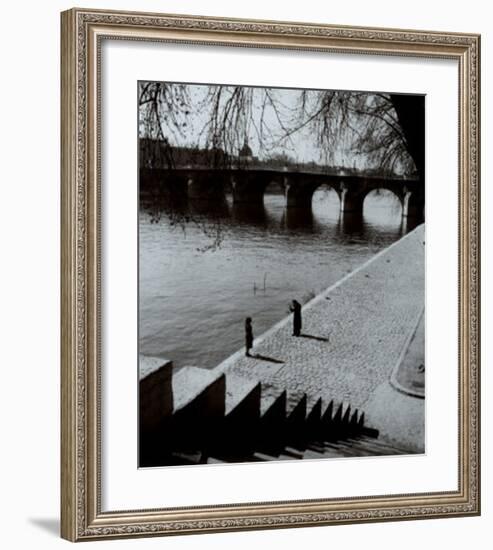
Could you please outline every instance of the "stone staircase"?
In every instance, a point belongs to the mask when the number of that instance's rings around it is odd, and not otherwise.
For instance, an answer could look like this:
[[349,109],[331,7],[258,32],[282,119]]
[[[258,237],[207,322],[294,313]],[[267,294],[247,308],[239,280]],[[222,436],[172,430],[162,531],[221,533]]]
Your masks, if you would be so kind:
[[[140,381],[141,386],[140,459],[140,467],[229,462],[314,459],[324,458],[406,454],[405,450],[397,448],[379,440],[378,431],[365,425],[364,412],[352,409],[350,405],[277,387],[251,378],[194,367],[185,367],[171,376],[172,364],[168,362]],[[146,394],[142,391],[143,385],[153,390],[152,413],[142,414],[146,409]],[[156,394],[158,390],[167,406],[159,408],[156,418]]]

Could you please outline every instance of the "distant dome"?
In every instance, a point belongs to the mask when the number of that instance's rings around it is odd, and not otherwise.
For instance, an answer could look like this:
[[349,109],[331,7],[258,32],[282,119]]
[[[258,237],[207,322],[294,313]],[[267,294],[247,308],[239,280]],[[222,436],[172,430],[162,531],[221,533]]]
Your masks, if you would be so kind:
[[253,153],[249,145],[247,140],[245,140],[243,147],[240,149],[239,154],[242,157],[252,157],[253,155]]

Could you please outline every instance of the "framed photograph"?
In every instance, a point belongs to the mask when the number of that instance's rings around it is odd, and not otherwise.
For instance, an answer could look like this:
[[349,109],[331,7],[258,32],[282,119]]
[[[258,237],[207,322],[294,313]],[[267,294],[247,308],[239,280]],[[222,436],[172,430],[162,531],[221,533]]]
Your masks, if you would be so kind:
[[479,208],[479,35],[74,9],[62,13],[62,374],[62,536],[72,541],[109,538],[476,515],[480,513]]

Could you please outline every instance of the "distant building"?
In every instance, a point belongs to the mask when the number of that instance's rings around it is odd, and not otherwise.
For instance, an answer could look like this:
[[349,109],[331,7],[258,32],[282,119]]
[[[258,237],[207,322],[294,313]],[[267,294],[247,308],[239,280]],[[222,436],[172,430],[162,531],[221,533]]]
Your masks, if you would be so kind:
[[248,143],[248,139],[246,137],[243,145],[239,152],[239,159],[240,163],[248,163],[257,162],[258,158],[254,156],[251,148]]
[[209,149],[203,149],[195,147],[190,147],[174,146],[165,141],[148,138],[142,138],[139,140],[140,152],[140,165],[142,168],[167,169],[179,166],[219,166],[229,163],[229,155],[223,149],[216,147]]

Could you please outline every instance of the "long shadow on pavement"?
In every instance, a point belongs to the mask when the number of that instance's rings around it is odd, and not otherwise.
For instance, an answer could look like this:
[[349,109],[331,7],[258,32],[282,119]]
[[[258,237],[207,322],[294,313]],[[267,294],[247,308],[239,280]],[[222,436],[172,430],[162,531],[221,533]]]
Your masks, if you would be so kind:
[[274,358],[266,356],[260,354],[256,354],[251,357],[253,357],[260,360],[275,363],[280,364],[284,364],[284,361]]
[[300,334],[300,336],[304,338],[313,339],[319,341],[324,341],[328,342],[329,340],[328,338],[312,335],[304,333]]

